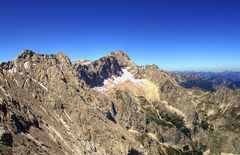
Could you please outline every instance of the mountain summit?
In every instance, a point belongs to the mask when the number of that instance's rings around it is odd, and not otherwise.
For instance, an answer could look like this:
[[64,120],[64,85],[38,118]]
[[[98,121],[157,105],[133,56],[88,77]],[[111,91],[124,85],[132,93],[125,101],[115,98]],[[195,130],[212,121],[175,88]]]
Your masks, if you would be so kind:
[[223,88],[210,92],[195,88],[191,89],[185,89],[172,77],[154,65],[139,66],[132,61],[127,54],[122,51],[116,51],[94,61],[84,60],[73,62],[63,53],[48,55],[35,53],[30,50],[25,50],[13,61],[0,64],[0,154],[57,154],[62,155],[67,154],[71,155],[90,154],[102,155],[103,154],[125,155],[146,154],[150,155],[195,154],[216,154],[225,153],[240,154],[240,149],[239,129],[240,125],[239,110],[239,89],[232,90],[227,88]]

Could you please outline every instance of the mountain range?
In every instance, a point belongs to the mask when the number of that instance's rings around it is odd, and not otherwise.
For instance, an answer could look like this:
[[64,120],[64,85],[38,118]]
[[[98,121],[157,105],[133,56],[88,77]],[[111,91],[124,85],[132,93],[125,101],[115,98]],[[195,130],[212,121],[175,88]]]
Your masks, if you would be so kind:
[[94,61],[82,60],[73,62],[63,53],[49,55],[36,53],[30,50],[24,50],[15,60],[2,63],[0,69],[0,154],[21,154],[80,155],[84,154],[89,155],[165,155],[240,154],[240,88],[221,87],[221,84],[213,86],[213,90],[207,91],[193,85],[189,87],[182,84],[192,78],[210,79],[213,77],[202,78],[203,74],[200,76],[180,74],[174,73],[170,74],[160,69],[155,65],[149,65],[139,66],[132,61],[127,54],[122,51],[116,51]]
[[193,88],[195,87],[203,89],[209,91],[215,91],[220,88],[225,87],[232,89],[235,89],[240,88],[240,72],[232,71],[227,71],[225,72],[169,72],[169,73],[182,87],[187,88]]

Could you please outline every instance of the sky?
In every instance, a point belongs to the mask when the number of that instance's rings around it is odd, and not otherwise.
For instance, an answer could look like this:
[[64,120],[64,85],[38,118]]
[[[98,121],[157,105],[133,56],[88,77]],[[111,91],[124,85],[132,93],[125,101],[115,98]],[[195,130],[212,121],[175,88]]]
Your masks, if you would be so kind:
[[125,51],[130,57],[134,61],[139,65],[150,64],[155,64],[166,71],[183,70],[211,71],[234,70],[240,70],[240,0],[74,0],[2,0],[0,3],[0,62],[12,60],[24,49],[31,49],[37,53],[46,54],[50,54],[60,52],[64,52],[70,57],[72,61],[82,59],[89,59],[93,60],[105,55],[112,51],[119,50]]

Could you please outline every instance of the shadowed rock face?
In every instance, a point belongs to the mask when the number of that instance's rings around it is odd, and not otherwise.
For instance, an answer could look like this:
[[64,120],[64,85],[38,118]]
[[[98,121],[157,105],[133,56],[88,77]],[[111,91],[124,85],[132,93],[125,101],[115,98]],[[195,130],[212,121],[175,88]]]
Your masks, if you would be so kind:
[[[0,64],[0,154],[71,154],[117,154],[147,154],[151,155],[166,154],[200,154],[205,151],[216,153],[240,153],[239,146],[239,90],[222,89],[213,93],[206,92],[199,90],[187,90],[178,85],[176,81],[155,65],[138,66],[131,61],[127,54],[121,51],[114,52],[93,62],[83,63],[72,63],[67,56],[61,53],[54,55],[44,55],[38,54],[26,49],[15,61]],[[128,80],[113,84],[115,77],[123,77],[124,71],[128,76]],[[147,95],[151,94],[151,90],[156,90],[153,95],[158,95],[155,100],[148,100]],[[96,89],[104,86],[108,82],[111,86],[107,91],[100,91]],[[149,82],[154,89],[147,89]]]
[[99,59],[95,61],[90,64],[86,65],[77,65],[75,66],[79,74],[79,77],[85,81],[90,87],[102,86],[104,81],[104,80],[109,78],[113,75],[118,76],[120,76],[122,72],[121,67],[118,62],[116,58],[111,56],[107,56]]

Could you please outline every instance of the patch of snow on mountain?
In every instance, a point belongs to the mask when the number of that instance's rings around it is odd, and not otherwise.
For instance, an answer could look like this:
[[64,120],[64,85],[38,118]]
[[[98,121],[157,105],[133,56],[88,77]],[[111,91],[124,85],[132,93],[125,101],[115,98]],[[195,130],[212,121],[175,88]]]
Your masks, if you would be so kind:
[[112,78],[105,79],[103,84],[105,85],[99,87],[95,87],[94,89],[100,92],[104,92],[110,89],[115,87],[115,86],[123,83],[129,81],[134,84],[136,84],[145,85],[147,81],[144,79],[135,79],[133,74],[128,71],[129,68],[124,68],[126,69],[122,69],[123,72],[121,76],[117,77],[115,76],[111,79]]
[[13,65],[15,66],[8,70],[8,73],[9,71],[12,75],[12,73],[16,73],[17,71],[17,66]]
[[104,86],[107,86],[107,88],[111,88],[115,87],[115,83],[114,85],[113,80],[109,79],[105,80],[104,81]]
[[83,59],[84,60],[80,60],[80,64],[83,65],[87,65],[92,63],[92,61],[91,60],[87,60]]
[[101,87],[95,87],[94,89],[98,91],[103,93],[104,92],[108,90],[107,88]]
[[30,62],[25,62],[24,64],[24,68],[27,69],[31,68],[30,67]]
[[125,82],[128,81],[132,82],[134,84],[142,84],[142,85],[146,84],[146,80],[142,79],[135,79],[133,74],[128,71],[127,68],[126,69],[122,69],[123,73],[120,77],[114,77],[114,81],[113,79],[114,84],[120,84]]

